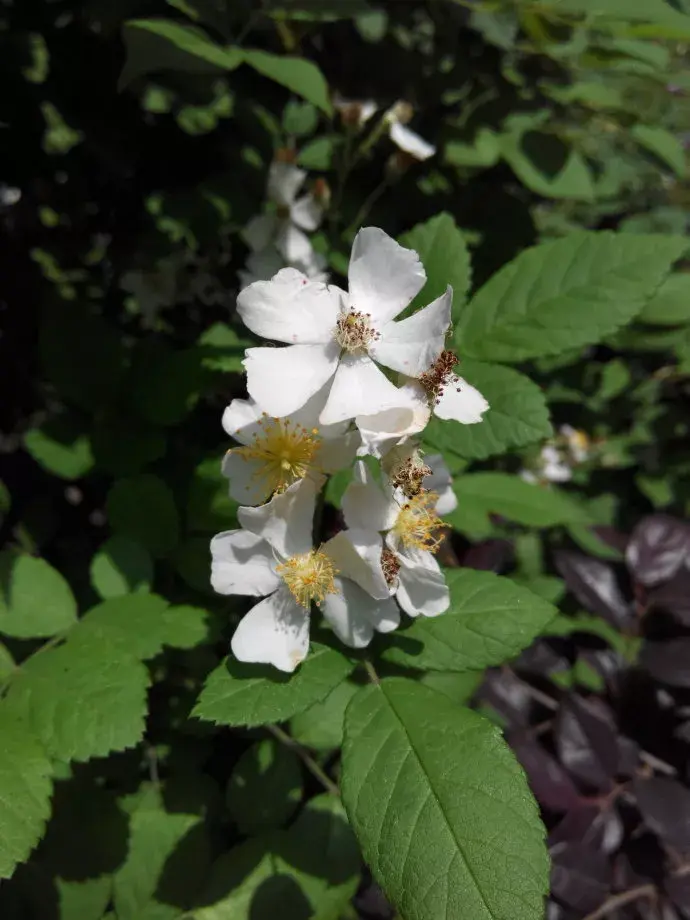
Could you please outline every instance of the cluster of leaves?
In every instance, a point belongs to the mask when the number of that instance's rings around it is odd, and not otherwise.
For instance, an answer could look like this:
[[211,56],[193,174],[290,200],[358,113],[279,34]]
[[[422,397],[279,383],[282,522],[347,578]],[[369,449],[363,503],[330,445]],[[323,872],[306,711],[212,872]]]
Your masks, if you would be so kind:
[[[686,267],[688,208],[684,131],[688,115],[690,15],[686,0],[590,0],[406,3],[365,0],[117,0],[25,0],[0,7],[5,93],[0,120],[12,129],[2,181],[22,192],[18,203],[0,203],[0,233],[8,260],[0,373],[13,402],[3,402],[0,586],[0,864],[2,917],[66,920],[337,918],[382,915],[365,864],[405,919],[537,920],[549,880],[544,830],[519,760],[542,809],[553,865],[551,919],[577,920],[610,903],[619,918],[681,917],[690,911],[683,853],[688,846],[688,580],[690,292]],[[332,187],[327,222],[312,240],[339,281],[353,234],[362,222],[377,224],[419,252],[429,279],[420,304],[454,285],[454,338],[464,375],[492,405],[481,425],[430,424],[425,449],[442,452],[454,474],[459,505],[440,555],[453,596],[450,612],[376,641],[368,659],[345,653],[326,631],[316,631],[310,656],[293,677],[226,660],[229,636],[246,606],[214,596],[209,587],[209,538],[237,521],[221,472],[223,407],[242,392],[241,357],[251,339],[230,314],[247,252],[239,231],[262,207],[267,169],[277,149]],[[387,105],[403,97],[417,108],[415,128],[438,147],[436,157],[400,172],[386,168],[393,148],[375,127],[355,141],[332,109],[334,93]],[[555,423],[586,430],[593,448],[567,486],[540,486],[521,479]],[[173,266],[165,310],[147,316],[122,281],[134,271],[157,294],[162,264]],[[337,475],[328,485],[325,526],[336,527],[345,480]]]

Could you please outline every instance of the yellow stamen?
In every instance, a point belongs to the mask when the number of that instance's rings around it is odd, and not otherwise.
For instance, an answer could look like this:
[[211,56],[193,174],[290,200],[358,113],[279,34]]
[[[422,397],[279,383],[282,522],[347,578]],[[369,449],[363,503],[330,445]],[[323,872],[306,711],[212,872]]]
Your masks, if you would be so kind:
[[296,601],[308,611],[313,601],[319,607],[327,594],[334,594],[338,593],[333,579],[338,573],[328,555],[318,550],[313,550],[307,553],[294,556],[277,566],[276,571],[283,579]]
[[253,476],[265,482],[266,487],[271,493],[282,492],[294,483],[305,478],[311,472],[317,470],[317,459],[322,444],[316,428],[309,430],[285,418],[271,418],[264,416],[260,422],[261,431],[255,435],[251,445],[233,448],[232,452],[248,460],[252,460],[260,464]]
[[435,552],[438,548],[442,540],[442,529],[446,526],[434,511],[439,498],[438,494],[433,492],[420,492],[402,506],[392,530],[406,548],[415,548]]

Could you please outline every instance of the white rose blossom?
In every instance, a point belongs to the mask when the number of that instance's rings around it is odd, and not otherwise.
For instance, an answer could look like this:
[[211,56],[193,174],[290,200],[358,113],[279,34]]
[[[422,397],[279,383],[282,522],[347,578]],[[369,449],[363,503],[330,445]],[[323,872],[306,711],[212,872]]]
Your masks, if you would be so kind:
[[319,426],[318,417],[325,403],[326,391],[320,390],[301,408],[290,415],[275,419],[262,412],[254,400],[235,399],[225,410],[222,421],[225,431],[242,445],[231,449],[225,455],[222,471],[230,479],[230,496],[244,505],[256,505],[268,500],[274,493],[283,491],[297,481],[309,477],[319,484],[323,482],[323,474],[331,474],[351,464],[360,441],[358,433],[349,429],[349,421],[329,426]]
[[244,229],[243,237],[255,255],[253,267],[248,265],[251,274],[260,273],[267,263],[275,260],[274,250],[284,259],[283,264],[294,265],[304,270],[309,276],[321,272],[325,266],[325,259],[316,253],[305,231],[314,232],[319,226],[323,217],[323,208],[313,194],[298,195],[306,179],[307,173],[291,163],[274,160],[269,169],[267,193],[269,199],[275,206],[275,213],[255,216]]
[[239,661],[270,664],[283,671],[292,672],[308,654],[311,604],[319,606],[340,640],[354,648],[367,645],[376,630],[386,632],[395,629],[399,622],[399,613],[390,593],[381,565],[378,535],[355,531],[353,540],[346,540],[340,534],[315,550],[311,540],[317,488],[311,480],[303,480],[294,484],[259,508],[239,508],[238,516],[242,529],[220,533],[211,542],[212,565],[211,580],[213,588],[220,594],[264,597],[242,619],[232,638],[231,649]]
[[[422,489],[414,496],[408,499],[400,489],[395,489],[388,483],[378,484],[363,461],[357,461],[353,481],[345,492],[342,503],[346,525],[359,533],[370,531],[378,534],[383,570],[389,585],[403,611],[413,618],[420,614],[429,617],[440,615],[449,608],[450,597],[444,576],[433,554],[438,547],[443,524],[438,515],[440,494]],[[437,483],[443,487],[446,508],[451,509],[452,502],[445,493],[450,476],[446,468],[437,470]],[[346,539],[350,530],[342,532]]]
[[[383,114],[382,127],[387,129],[391,141],[403,152],[418,161],[424,161],[436,154],[436,148],[407,126],[414,113],[411,104],[399,100]],[[359,130],[373,117],[379,107],[374,100],[351,100],[337,96],[334,100],[334,106],[339,112],[344,123]]]
[[354,239],[349,268],[349,294],[336,287],[313,282],[294,269],[284,269],[268,282],[257,282],[244,289],[238,296],[238,311],[245,324],[257,335],[289,344],[286,348],[262,347],[247,349],[245,363],[249,395],[271,416],[281,417],[297,410],[321,388],[331,382],[327,400],[319,419],[324,425],[411,405],[410,396],[392,383],[376,364],[415,378],[424,373],[442,351],[450,321],[451,289],[426,307],[399,322],[394,321],[422,288],[427,277],[416,253],[399,245],[379,228],[363,228]]

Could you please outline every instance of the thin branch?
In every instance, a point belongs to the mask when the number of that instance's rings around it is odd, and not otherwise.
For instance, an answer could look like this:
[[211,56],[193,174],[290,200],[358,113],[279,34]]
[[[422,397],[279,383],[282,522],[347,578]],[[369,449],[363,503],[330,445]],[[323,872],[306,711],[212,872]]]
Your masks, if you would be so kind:
[[325,772],[302,745],[276,725],[266,725],[265,728],[279,741],[288,748],[294,751],[300,758],[306,767],[312,774],[324,787],[328,792],[336,796],[340,797],[340,791],[337,785]]
[[601,920],[617,909],[637,900],[644,898],[648,898],[653,899],[656,895],[656,887],[652,884],[645,884],[613,896],[609,898],[596,910],[585,917],[584,920]]
[[372,662],[368,659],[364,659],[363,662],[364,667],[371,682],[376,685],[379,685],[380,681],[377,673]]

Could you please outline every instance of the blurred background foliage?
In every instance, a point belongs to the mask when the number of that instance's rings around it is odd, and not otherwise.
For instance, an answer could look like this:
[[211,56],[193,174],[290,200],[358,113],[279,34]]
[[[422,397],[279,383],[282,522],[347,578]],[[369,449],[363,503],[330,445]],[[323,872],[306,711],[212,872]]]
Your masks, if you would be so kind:
[[[357,227],[371,223],[422,248],[426,233],[464,243],[428,275],[444,285],[466,247],[472,252],[473,290],[527,246],[581,229],[686,235],[690,216],[690,2],[681,0],[4,0],[0,4],[0,246],[3,262],[0,314],[2,572],[14,593],[0,608],[0,674],[9,675],[36,651],[39,639],[59,638],[80,611],[121,598],[147,597],[150,606],[130,612],[139,630],[157,595],[191,615],[170,618],[170,639],[131,661],[117,679],[142,692],[113,738],[56,742],[55,757],[63,763],[48,833],[36,853],[0,891],[2,918],[157,920],[262,917],[330,918],[391,916],[365,875],[339,806],[302,767],[295,750],[261,729],[212,732],[189,714],[205,677],[223,655],[240,606],[212,594],[208,580],[208,540],[236,520],[219,464],[227,444],[219,423],[224,406],[243,392],[241,357],[251,338],[234,318],[234,302],[251,252],[242,231],[264,209],[270,164],[286,157],[307,171],[306,187],[325,205],[325,219],[310,241],[333,279],[340,282]],[[538,386],[523,392],[517,413],[510,368],[486,381],[498,432],[493,442],[426,434],[452,464],[460,503],[444,563],[504,572],[562,607],[563,619],[527,659],[522,676],[490,673],[477,700],[496,719],[504,697],[528,701],[501,718],[510,729],[540,726],[539,692],[566,716],[528,737],[541,771],[570,770],[567,744],[593,745],[579,730],[582,693],[608,708],[609,735],[626,732],[686,795],[674,807],[687,817],[687,737],[676,739],[689,702],[690,659],[677,663],[675,683],[659,644],[688,640],[682,564],[658,577],[639,574],[641,522],[662,512],[681,562],[690,507],[690,277],[683,262],[632,324],[600,344],[519,365]],[[578,885],[556,878],[550,920],[584,917],[621,886],[619,855],[624,852],[630,886],[656,883],[654,859],[631,860],[626,843],[668,790],[656,787],[637,805],[623,804],[617,846],[560,836],[569,846],[566,869],[597,878],[596,894],[581,902]],[[352,679],[290,722],[291,734],[336,774],[344,708],[356,687]],[[574,775],[539,796],[551,831],[562,815],[622,772],[618,765],[584,777],[576,762]],[[534,488],[517,475],[525,470],[542,483],[544,440],[567,455],[565,424],[584,434],[586,448],[559,486]],[[416,132],[436,149],[421,163],[394,146],[382,115],[402,100]],[[630,721],[626,680],[655,700],[665,693],[667,720]],[[459,703],[470,698],[482,675],[431,674],[421,678]],[[664,889],[664,919],[688,916],[690,896],[674,876]],[[107,718],[74,678],[66,703]],[[361,125],[341,100],[374,100],[377,113]],[[669,831],[658,815],[646,829],[657,850]],[[328,487],[333,516],[345,483],[336,477]],[[659,601],[646,593],[669,581],[676,586]],[[656,605],[672,613],[670,621],[645,618]],[[479,383],[483,370],[467,361],[468,378]],[[633,905],[618,917],[649,917]]]

